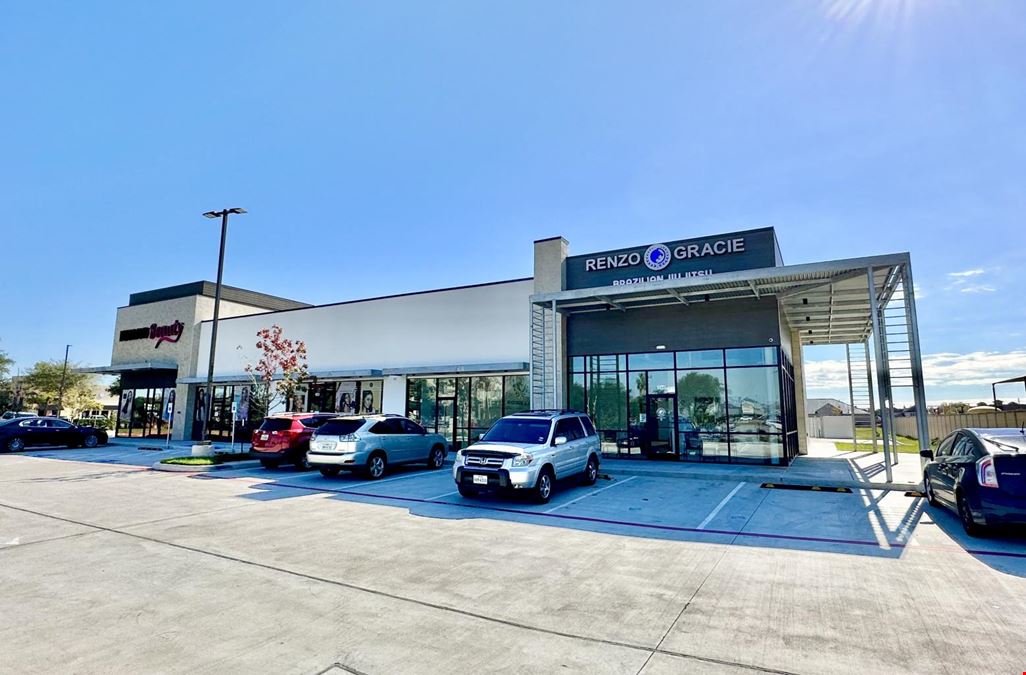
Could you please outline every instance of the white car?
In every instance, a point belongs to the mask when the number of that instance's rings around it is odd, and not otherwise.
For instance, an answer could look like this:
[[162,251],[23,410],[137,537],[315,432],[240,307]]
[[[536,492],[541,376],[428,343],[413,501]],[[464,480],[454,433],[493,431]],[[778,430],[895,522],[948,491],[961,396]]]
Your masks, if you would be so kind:
[[580,475],[584,485],[593,485],[598,477],[600,450],[599,437],[591,420],[586,414],[572,411],[530,411],[510,415],[499,420],[475,443],[457,453],[453,473],[459,492],[463,497],[473,497],[484,491],[528,491],[538,503],[548,503],[557,480]]

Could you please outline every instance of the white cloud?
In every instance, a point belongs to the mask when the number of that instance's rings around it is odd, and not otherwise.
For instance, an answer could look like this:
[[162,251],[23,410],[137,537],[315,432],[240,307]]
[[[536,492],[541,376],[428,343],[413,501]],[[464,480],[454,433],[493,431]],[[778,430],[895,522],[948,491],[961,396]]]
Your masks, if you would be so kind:
[[[927,386],[977,385],[989,385],[996,381],[1026,374],[1026,349],[1007,352],[938,353],[923,356],[924,381]],[[809,391],[847,389],[847,369],[845,360],[806,361],[805,368],[806,385]],[[855,370],[855,376],[861,379],[865,377],[864,366]]]
[[984,274],[985,270],[981,268],[977,268],[958,272],[952,272],[948,273],[949,277],[957,279],[963,279]]
[[975,285],[964,286],[959,289],[961,293],[974,293],[995,292],[996,288],[987,284],[973,284]]
[[990,274],[993,270],[981,268],[975,268],[962,271],[946,273],[950,281],[945,290],[953,291],[956,290],[962,293],[969,293],[971,294],[995,292],[997,289],[992,285],[983,281],[982,277]]

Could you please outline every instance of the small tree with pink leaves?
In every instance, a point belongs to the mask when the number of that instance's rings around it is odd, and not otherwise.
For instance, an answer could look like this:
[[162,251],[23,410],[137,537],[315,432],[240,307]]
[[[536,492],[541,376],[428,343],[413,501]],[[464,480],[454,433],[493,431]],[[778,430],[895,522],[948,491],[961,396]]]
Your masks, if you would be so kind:
[[282,328],[276,324],[258,331],[256,346],[261,355],[255,364],[247,363],[245,370],[253,380],[252,404],[257,415],[264,415],[279,403],[285,402],[294,396],[299,386],[309,375],[307,360],[307,348],[304,340],[293,340],[284,336]]

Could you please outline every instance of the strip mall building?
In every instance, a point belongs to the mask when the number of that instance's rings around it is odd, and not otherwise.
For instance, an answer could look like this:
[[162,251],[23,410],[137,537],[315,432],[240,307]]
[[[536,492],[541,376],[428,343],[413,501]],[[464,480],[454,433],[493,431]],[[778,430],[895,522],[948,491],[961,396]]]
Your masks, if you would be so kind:
[[[218,331],[210,433],[223,440],[232,432],[231,404],[253,386],[245,365],[256,362],[256,332],[278,324],[286,337],[307,342],[310,377],[288,408],[306,411],[368,411],[405,414],[463,446],[502,415],[530,408],[570,408],[589,411],[601,433],[603,453],[611,457],[675,456],[681,460],[783,464],[805,450],[802,345],[843,344],[849,349],[852,398],[863,390],[887,427],[895,388],[909,387],[919,410],[925,410],[910,260],[907,253],[784,266],[773,228],[769,228],[572,256],[561,237],[535,241],[533,277],[315,306],[231,287],[224,288]],[[118,309],[111,365],[88,370],[121,375],[123,390],[117,436],[159,436],[166,433],[168,400],[174,398],[172,439],[198,438],[202,420],[215,288],[207,281],[132,294],[128,305]],[[243,436],[260,420],[237,421],[236,433]],[[898,315],[903,332],[891,330]]]

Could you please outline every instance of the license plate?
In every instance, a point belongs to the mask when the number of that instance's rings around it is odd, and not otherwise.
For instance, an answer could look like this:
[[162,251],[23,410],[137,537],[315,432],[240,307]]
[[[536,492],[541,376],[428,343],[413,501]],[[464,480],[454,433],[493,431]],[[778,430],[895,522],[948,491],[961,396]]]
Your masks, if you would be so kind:
[[264,433],[260,435],[260,440],[266,441],[269,438],[268,434]]
[[484,475],[473,475],[473,483],[481,485],[487,485],[488,481],[488,476]]

